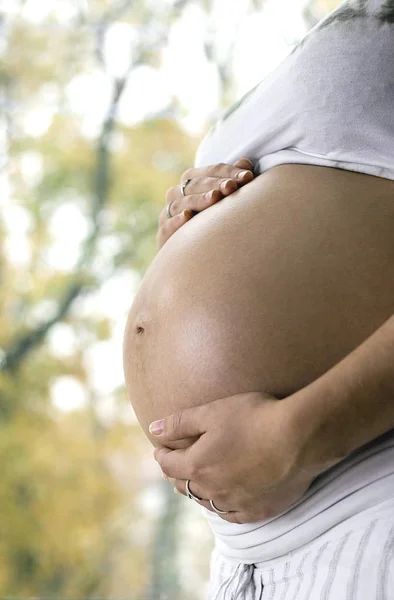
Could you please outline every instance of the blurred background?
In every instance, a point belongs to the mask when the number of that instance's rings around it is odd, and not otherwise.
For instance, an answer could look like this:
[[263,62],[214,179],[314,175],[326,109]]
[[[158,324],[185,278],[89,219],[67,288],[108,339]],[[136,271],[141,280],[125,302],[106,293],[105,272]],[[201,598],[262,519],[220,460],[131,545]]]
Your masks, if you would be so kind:
[[154,257],[157,222],[168,188],[178,184],[183,170],[192,166],[200,139],[226,109],[277,66],[306,32],[341,2],[334,0],[33,0],[0,0],[0,224],[1,232],[0,261],[0,598],[166,600],[205,600],[212,538],[196,504],[176,494],[162,477],[126,397],[122,367],[122,338],[129,308],[142,277]]

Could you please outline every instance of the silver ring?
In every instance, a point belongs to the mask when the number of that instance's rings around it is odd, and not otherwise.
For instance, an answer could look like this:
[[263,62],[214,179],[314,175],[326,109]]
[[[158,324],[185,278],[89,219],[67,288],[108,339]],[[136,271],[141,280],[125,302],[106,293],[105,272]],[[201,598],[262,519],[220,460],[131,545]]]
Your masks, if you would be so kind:
[[192,493],[189,486],[190,482],[189,478],[186,482],[186,494],[188,497],[188,498],[197,502],[203,501],[203,499],[196,496]]
[[227,514],[231,511],[222,511],[217,508],[214,504],[213,500],[209,500],[209,502],[212,508],[216,513],[221,514]]
[[186,196],[185,192],[185,188],[187,184],[192,180],[190,179],[188,179],[182,183],[181,186],[181,192],[183,196]]
[[170,211],[171,211],[171,205],[172,205],[174,201],[170,202],[167,206],[167,215],[169,219],[173,217],[173,216]]

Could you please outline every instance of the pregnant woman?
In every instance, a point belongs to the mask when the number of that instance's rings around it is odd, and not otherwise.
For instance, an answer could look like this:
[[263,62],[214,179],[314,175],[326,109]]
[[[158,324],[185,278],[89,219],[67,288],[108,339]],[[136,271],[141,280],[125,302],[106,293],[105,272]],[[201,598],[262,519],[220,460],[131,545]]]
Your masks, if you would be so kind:
[[[394,388],[392,371],[394,282],[394,3],[348,0],[312,30],[283,63],[229,111],[200,144],[193,169],[185,173],[183,185],[170,191],[166,212],[169,224],[186,203],[198,213],[167,239],[162,225],[158,240],[162,247],[145,275],[130,311],[124,339],[124,369],[129,396],[141,425],[157,449],[155,456],[178,490],[199,501],[215,535],[209,598],[231,600],[390,600],[394,589]],[[203,210],[201,193],[241,169],[232,167],[242,156],[251,158],[253,171],[238,190]],[[148,426],[161,419],[165,431]]]

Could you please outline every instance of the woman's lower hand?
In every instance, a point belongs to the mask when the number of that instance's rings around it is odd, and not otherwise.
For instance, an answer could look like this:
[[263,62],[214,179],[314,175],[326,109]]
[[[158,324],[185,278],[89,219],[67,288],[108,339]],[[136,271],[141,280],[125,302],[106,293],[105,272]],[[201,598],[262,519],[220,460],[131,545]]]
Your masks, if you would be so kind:
[[[219,515],[225,520],[235,523],[255,522],[272,518],[282,513],[303,496],[317,474],[312,466],[304,464],[300,457],[304,455],[305,435],[292,417],[290,397],[280,401],[265,393],[254,392],[241,394],[179,412],[161,421],[164,428],[162,434],[155,434],[160,444],[153,453],[165,475],[180,493],[186,495],[186,481],[190,479],[190,491],[201,500],[200,504],[212,511],[209,500],[213,500],[216,507],[229,513]],[[197,441],[182,450],[172,450],[167,446],[178,440],[197,437]]]
[[[180,184],[169,189],[166,195],[166,206],[161,212],[159,218],[159,225],[156,240],[157,249],[160,249],[164,244],[179,228],[196,214],[208,208],[226,196],[230,195],[240,188],[254,179],[252,164],[249,159],[244,158],[237,161],[232,165],[221,163],[203,168],[190,168],[182,174]],[[188,180],[190,180],[184,189],[185,197],[181,191],[181,184]],[[167,206],[171,204],[170,210],[171,218],[167,215]],[[243,176],[239,177],[243,172]]]

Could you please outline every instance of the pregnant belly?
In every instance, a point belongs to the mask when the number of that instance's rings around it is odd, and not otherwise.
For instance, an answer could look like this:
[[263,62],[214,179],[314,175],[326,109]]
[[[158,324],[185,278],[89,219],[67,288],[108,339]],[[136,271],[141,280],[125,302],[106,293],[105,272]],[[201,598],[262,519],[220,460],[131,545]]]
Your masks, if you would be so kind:
[[228,198],[196,216],[176,233],[158,254],[145,275],[130,311],[124,341],[124,367],[129,396],[142,426],[146,429],[150,421],[182,408],[247,391],[263,390],[281,399],[308,384],[340,360],[379,327],[394,311],[394,183],[383,179],[327,168],[296,165],[283,165],[267,172]]

